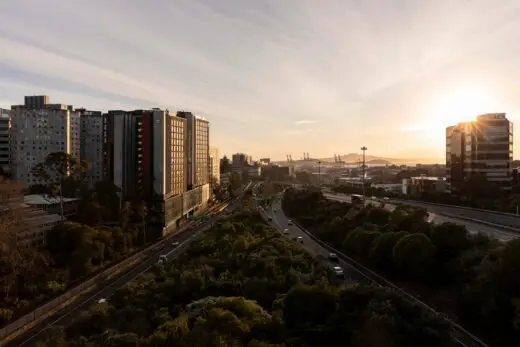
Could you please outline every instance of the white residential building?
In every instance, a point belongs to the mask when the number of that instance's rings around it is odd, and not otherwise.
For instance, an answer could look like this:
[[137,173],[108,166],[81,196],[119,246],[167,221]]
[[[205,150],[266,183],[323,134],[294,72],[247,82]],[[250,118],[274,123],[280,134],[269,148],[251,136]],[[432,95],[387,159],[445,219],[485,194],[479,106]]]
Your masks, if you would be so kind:
[[56,152],[64,152],[75,158],[80,158],[80,113],[72,110],[72,106],[57,104],[46,104],[41,108],[34,108],[30,105],[12,106],[11,112],[10,155],[13,179],[23,181],[27,186],[39,183],[31,173],[34,166],[44,161],[48,154]]
[[104,128],[105,118],[101,112],[97,111],[90,111],[83,109],[76,109],[80,114],[80,159],[87,164],[87,169],[83,176],[93,184],[102,180],[103,178],[103,152]]

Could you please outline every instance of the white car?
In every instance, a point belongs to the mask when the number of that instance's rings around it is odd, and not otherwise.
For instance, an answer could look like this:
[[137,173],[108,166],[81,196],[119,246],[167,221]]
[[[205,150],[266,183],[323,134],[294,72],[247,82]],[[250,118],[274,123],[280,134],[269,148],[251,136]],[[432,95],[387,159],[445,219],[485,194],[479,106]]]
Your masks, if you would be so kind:
[[337,254],[335,253],[329,253],[329,257],[328,255],[329,260],[334,261],[338,261],[339,259]]
[[336,277],[344,277],[344,272],[342,268],[338,266],[334,266],[333,269],[332,269]]
[[293,224],[292,220],[288,220],[288,221],[287,225],[290,226],[294,225]]
[[100,304],[105,303],[108,301],[104,298],[102,298],[98,300],[99,305]]
[[304,242],[304,241],[303,237],[299,236],[301,237],[297,237],[297,242],[301,243],[302,245]]
[[177,247],[181,244],[180,243],[179,241],[175,241],[172,243],[172,247]]
[[283,232],[284,235],[289,235],[289,229],[284,229]]

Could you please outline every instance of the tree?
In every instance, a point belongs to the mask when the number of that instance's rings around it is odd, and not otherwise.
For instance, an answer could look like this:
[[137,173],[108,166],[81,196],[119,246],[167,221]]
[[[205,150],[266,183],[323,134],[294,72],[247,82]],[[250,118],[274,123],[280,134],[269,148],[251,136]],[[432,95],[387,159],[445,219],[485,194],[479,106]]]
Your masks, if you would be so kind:
[[416,234],[411,234],[403,237],[395,244],[393,251],[393,259],[401,274],[408,274],[416,277],[420,277],[425,274],[431,265],[432,265],[435,253],[435,248],[429,238],[423,234],[418,233]]
[[[10,298],[13,287],[17,287],[23,277],[27,278],[35,269],[37,265],[44,265],[47,261],[29,244],[25,245],[20,242],[19,235],[32,227],[24,221],[20,208],[1,211],[0,220],[0,227],[2,231],[0,233],[0,270],[2,274],[2,281],[4,285],[4,300],[7,302]],[[18,290],[16,290],[14,295],[18,296]]]
[[77,175],[86,170],[86,162],[81,162],[67,153],[63,152],[55,152],[48,154],[43,163],[38,163],[31,171],[32,175],[41,182],[45,184],[49,188],[48,193],[49,197],[54,198],[59,198],[62,221],[64,220],[63,189],[64,181],[67,177]]

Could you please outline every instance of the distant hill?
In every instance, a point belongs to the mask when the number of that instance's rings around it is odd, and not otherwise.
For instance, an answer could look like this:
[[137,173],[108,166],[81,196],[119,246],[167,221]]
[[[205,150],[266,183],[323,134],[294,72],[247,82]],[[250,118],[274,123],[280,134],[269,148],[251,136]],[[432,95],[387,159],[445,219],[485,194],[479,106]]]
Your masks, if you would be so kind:
[[[444,159],[426,158],[393,158],[381,157],[367,154],[365,158],[367,164],[388,165],[405,165],[428,164],[444,164]],[[362,159],[362,154],[358,153],[350,153],[345,155],[340,155],[342,161],[346,163],[353,164],[359,163]],[[327,157],[325,158],[313,158],[311,159],[318,160],[329,163],[334,163],[334,157]],[[299,160],[294,160],[295,163],[303,163],[303,161]],[[281,161],[278,163],[282,163],[285,161]]]

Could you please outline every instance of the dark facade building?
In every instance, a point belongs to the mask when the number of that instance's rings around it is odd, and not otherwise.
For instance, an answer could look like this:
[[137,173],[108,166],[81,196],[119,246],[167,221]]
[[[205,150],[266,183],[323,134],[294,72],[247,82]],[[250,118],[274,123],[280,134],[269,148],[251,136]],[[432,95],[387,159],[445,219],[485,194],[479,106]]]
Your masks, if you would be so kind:
[[452,193],[461,190],[464,184],[470,177],[478,175],[506,190],[510,190],[512,186],[513,136],[513,124],[506,117],[505,113],[496,113],[494,114],[486,114],[478,116],[476,121],[460,123],[446,128],[446,178]]

